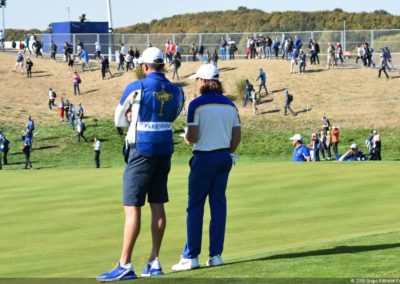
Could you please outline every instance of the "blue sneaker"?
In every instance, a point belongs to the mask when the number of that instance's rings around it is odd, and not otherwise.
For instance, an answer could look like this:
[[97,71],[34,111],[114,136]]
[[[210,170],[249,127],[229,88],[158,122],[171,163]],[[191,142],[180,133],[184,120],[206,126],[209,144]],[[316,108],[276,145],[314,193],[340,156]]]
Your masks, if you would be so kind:
[[97,277],[96,278],[97,281],[102,282],[110,282],[126,280],[130,280],[137,279],[137,276],[133,270],[131,264],[129,268],[125,268],[121,266],[119,262],[118,263],[114,269],[109,272],[102,274]]
[[159,276],[164,275],[160,262],[157,257],[156,259],[152,261],[147,263],[146,267],[142,270],[141,276],[146,277],[155,276]]

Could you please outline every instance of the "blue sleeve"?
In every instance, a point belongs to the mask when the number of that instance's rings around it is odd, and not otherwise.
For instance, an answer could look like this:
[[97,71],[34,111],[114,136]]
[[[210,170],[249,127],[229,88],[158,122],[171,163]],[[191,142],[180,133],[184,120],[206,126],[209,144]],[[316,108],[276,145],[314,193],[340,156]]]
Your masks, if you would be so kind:
[[189,104],[187,118],[187,124],[193,124],[194,122],[195,116],[195,112],[197,108],[198,104],[197,101],[199,101],[195,99]]
[[305,146],[304,145],[302,153],[304,157],[305,158],[306,158],[310,157],[310,153],[308,148]]

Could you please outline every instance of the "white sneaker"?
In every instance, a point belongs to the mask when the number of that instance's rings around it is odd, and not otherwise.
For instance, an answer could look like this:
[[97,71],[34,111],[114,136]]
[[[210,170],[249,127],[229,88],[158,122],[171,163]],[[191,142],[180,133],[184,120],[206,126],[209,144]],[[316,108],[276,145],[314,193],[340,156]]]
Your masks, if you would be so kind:
[[188,259],[181,256],[181,258],[178,264],[173,265],[172,268],[173,271],[182,271],[194,269],[199,268],[199,264],[197,256],[196,258]]
[[206,266],[210,266],[208,267],[215,266],[219,266],[224,264],[224,263],[221,256],[219,255],[217,255],[213,257],[209,257],[207,263],[206,261]]

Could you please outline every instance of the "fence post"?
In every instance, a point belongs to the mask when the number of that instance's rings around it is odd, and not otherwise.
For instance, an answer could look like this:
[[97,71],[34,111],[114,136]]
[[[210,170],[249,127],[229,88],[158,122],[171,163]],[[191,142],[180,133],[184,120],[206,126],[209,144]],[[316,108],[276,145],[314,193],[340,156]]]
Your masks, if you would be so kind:
[[374,48],[374,30],[371,30],[371,37],[370,44],[371,48]]
[[314,39],[314,33],[315,32],[311,31],[310,38],[313,39]]
[[176,44],[175,39],[175,34],[172,34],[172,38],[173,44]]
[[71,35],[73,36],[72,39],[73,43],[72,41],[73,49],[73,53],[76,54],[76,34]]
[[147,47],[148,47],[150,43],[150,38],[148,33],[147,35]]
[[121,42],[122,41],[121,43],[125,45],[125,34],[122,34]]
[[199,47],[202,43],[202,35],[203,34],[199,33]]

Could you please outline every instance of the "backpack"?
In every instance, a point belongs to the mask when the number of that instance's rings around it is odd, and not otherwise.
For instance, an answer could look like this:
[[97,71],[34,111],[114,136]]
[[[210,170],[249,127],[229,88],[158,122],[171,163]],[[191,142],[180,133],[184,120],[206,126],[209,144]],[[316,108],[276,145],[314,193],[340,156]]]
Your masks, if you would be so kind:
[[293,100],[293,95],[289,94],[288,95],[288,101],[290,104]]
[[176,58],[175,64],[176,68],[179,68],[181,65],[181,61],[177,59]]
[[54,100],[57,96],[56,92],[54,92],[53,90],[53,94]]
[[84,123],[82,122],[81,124],[82,132],[85,131],[86,131],[86,127]]

